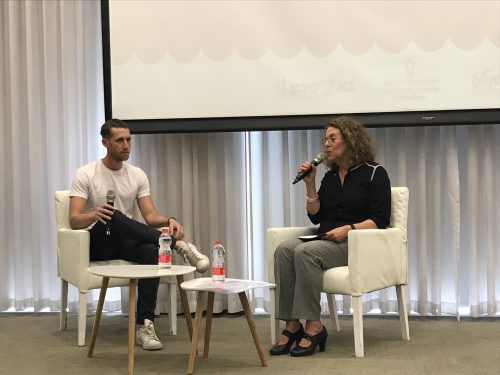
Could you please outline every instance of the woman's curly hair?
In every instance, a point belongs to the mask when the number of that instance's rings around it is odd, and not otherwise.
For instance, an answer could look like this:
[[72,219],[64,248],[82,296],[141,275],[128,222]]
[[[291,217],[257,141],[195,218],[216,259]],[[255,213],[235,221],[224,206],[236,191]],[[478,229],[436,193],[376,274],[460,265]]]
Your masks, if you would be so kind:
[[349,116],[341,116],[330,121],[325,127],[325,131],[332,126],[339,129],[346,145],[348,154],[351,161],[351,165],[355,165],[364,162],[374,162],[376,153],[374,145],[366,129],[362,124],[362,123]]

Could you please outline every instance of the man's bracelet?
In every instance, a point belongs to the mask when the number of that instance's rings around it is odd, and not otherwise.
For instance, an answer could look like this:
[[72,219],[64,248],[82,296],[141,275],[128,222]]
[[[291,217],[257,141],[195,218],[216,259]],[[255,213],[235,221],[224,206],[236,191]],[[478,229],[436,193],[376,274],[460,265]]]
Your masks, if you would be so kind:
[[315,198],[311,198],[307,196],[306,195],[307,202],[310,203],[318,202],[319,201],[319,197],[317,195]]
[[179,221],[174,217],[169,217],[167,220],[167,226],[171,227],[170,226],[170,220],[173,219],[177,221]]
[[354,224],[350,224],[351,229],[355,230],[356,228]]

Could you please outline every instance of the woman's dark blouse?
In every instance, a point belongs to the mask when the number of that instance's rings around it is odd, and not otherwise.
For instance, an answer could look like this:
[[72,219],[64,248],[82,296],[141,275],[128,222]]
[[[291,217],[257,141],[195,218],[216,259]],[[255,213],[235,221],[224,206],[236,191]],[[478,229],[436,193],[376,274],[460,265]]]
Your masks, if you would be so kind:
[[385,228],[390,224],[391,201],[391,190],[389,177],[385,169],[376,163],[364,162],[350,168],[344,179],[344,183],[342,186],[338,173],[338,168],[336,167],[326,173],[321,183],[318,193],[320,204],[320,210],[314,215],[308,215],[312,223],[320,225],[317,233],[324,233],[334,228],[357,223],[370,219],[374,221],[379,229]]

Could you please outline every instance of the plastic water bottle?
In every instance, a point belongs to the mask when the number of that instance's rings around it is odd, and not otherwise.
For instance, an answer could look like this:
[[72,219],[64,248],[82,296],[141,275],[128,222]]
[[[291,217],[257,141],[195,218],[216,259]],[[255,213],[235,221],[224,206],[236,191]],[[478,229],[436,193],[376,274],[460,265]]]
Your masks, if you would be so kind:
[[212,252],[212,281],[225,281],[225,264],[226,266],[225,258],[226,252],[220,240],[215,240]]
[[171,247],[172,241],[171,237],[169,233],[169,228],[164,226],[161,230],[162,232],[159,239],[159,244],[158,263],[160,269],[170,269],[172,264],[172,252]]

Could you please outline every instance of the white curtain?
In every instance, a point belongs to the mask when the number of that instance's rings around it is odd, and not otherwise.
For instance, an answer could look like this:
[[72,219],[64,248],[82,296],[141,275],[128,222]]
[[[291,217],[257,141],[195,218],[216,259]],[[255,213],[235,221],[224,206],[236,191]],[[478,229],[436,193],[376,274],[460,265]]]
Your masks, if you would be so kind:
[[1,32],[0,43],[2,73],[0,110],[2,121],[0,132],[2,147],[0,163],[1,167],[1,209],[0,228],[2,240],[0,266],[0,310],[12,308],[19,311],[29,308],[36,310],[59,308],[59,282],[56,276],[56,261],[54,191],[68,189],[73,174],[78,166],[98,157],[99,151],[99,124],[103,122],[103,101],[99,6],[98,2],[2,1],[0,5]]
[[[73,174],[78,167],[103,156],[104,150],[100,144],[99,129],[104,120],[103,103],[99,1],[5,1],[0,3],[1,37],[1,116],[0,186],[2,191],[0,226],[0,311],[58,310],[60,302],[55,240],[54,191],[69,188]],[[500,313],[500,274],[499,193],[500,125],[466,126],[370,129],[378,150],[378,159],[388,170],[393,186],[409,186],[410,192],[409,251],[411,311],[423,315],[495,315]],[[157,135],[138,135],[133,137],[132,163],[143,168],[150,178],[154,200],[159,212],[178,217],[186,228],[187,236],[207,256],[214,239],[222,239],[228,252],[228,272],[230,277],[266,280],[265,231],[268,226],[310,225],[304,212],[304,184],[290,185],[298,166],[303,160],[311,160],[320,149],[321,130]],[[391,312],[396,310],[393,291],[385,291],[368,295],[364,302],[365,311]],[[264,289],[253,294],[254,307],[268,308],[268,295]],[[215,309],[240,310],[237,299],[218,299]],[[110,293],[107,309],[120,308],[120,293]],[[70,287],[70,310],[76,311],[77,292]],[[347,313],[350,306],[347,300],[338,305]],[[162,309],[166,301],[161,290],[159,301]]]

